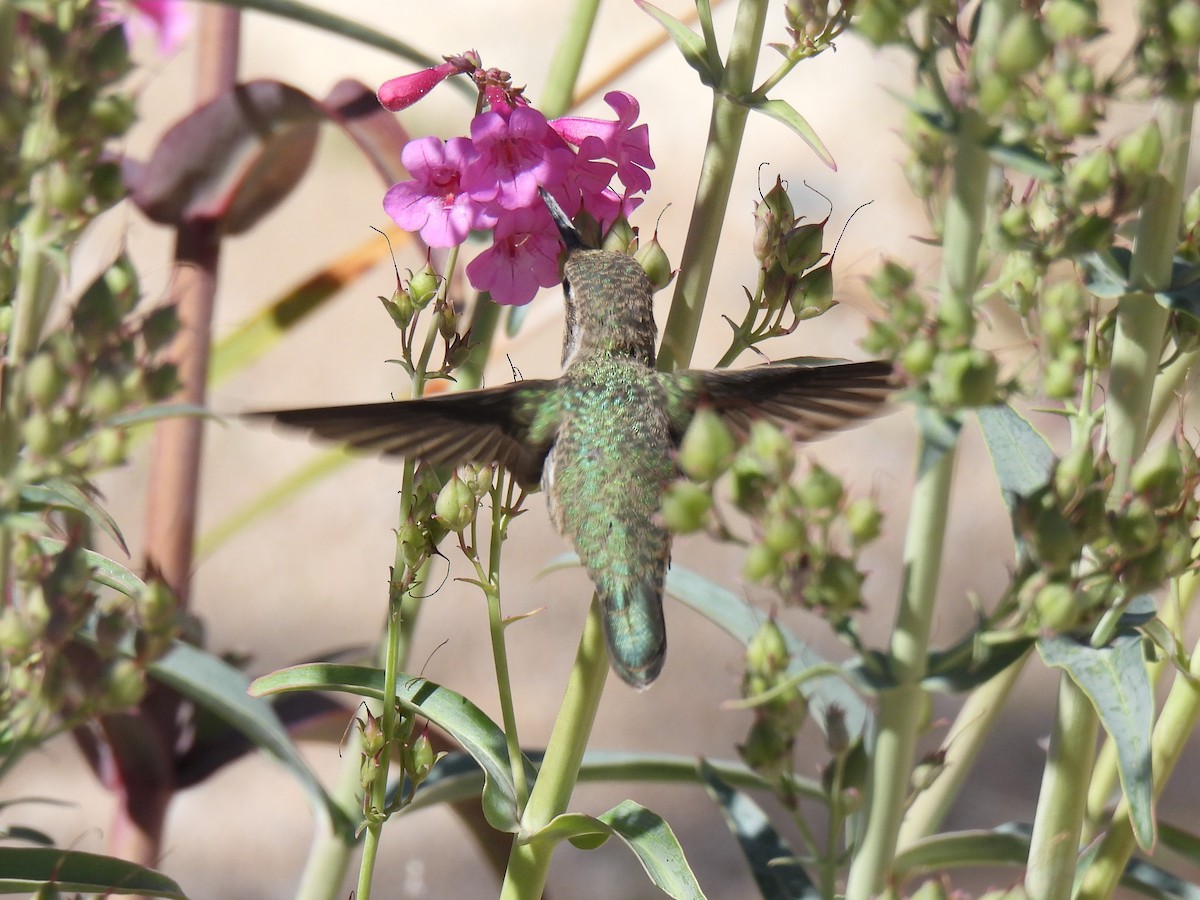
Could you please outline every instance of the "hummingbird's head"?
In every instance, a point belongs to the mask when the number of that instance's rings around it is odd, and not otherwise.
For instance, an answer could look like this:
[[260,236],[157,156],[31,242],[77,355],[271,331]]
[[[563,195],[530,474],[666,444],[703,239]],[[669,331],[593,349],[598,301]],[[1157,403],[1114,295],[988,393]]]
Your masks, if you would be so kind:
[[645,271],[634,258],[626,254],[587,248],[570,220],[552,197],[543,189],[541,194],[569,251],[562,273],[566,312],[562,365],[565,370],[579,355],[592,356],[604,354],[633,359],[651,367],[655,364],[656,327],[653,316],[653,290]]

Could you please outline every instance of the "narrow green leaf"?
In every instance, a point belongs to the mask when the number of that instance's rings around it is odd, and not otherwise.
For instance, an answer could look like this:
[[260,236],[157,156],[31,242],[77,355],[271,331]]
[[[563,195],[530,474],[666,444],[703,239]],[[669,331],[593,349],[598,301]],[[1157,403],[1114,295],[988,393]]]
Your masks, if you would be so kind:
[[39,485],[28,485],[22,491],[22,497],[27,500],[77,510],[92,522],[114,541],[128,557],[129,553],[127,544],[116,522],[109,513],[81,488],[63,479],[51,478]]
[[1129,862],[1121,879],[1121,884],[1142,894],[1160,900],[1200,900],[1200,887],[1181,878],[1145,860],[1134,858]]
[[1046,664],[1064,670],[1088,697],[1117,751],[1120,782],[1130,810],[1130,821],[1139,846],[1149,852],[1155,840],[1154,802],[1151,766],[1151,734],[1154,698],[1138,634],[1119,634],[1109,645],[1098,649],[1063,636],[1040,640],[1038,646]]
[[[748,604],[739,596],[702,576],[674,564],[667,572],[665,591],[704,616],[746,646],[763,624],[764,614]],[[820,725],[824,730],[830,706],[838,705],[845,715],[845,725],[851,737],[863,735],[873,717],[863,700],[841,679],[833,675],[807,680],[800,687]],[[789,675],[798,674],[815,666],[829,665],[828,661],[781,627],[791,655],[791,661],[787,671]]]
[[762,113],[786,126],[801,138],[815,153],[822,162],[832,170],[837,171],[836,162],[813,128],[795,108],[785,101],[777,99],[741,99],[737,101],[750,109]]
[[32,893],[52,886],[62,893],[78,892],[107,895],[113,893],[185,899],[184,893],[174,881],[159,872],[122,860],[96,854],[50,848],[0,847],[0,893]]
[[1048,443],[1029,422],[1006,404],[980,408],[976,412],[1005,499],[1011,511],[1016,498],[1029,496],[1045,485],[1051,474],[1056,458]]
[[939,834],[915,842],[897,855],[892,871],[898,882],[923,873],[936,872],[944,869],[977,866],[1026,865],[1029,849],[1029,833],[1021,826],[1003,825],[991,830],[974,830]]
[[106,424],[115,427],[123,427],[146,424],[170,418],[186,417],[209,418],[215,420],[219,418],[211,410],[206,407],[193,404],[179,403],[169,403],[148,406],[117,415],[108,420]]
[[597,818],[612,828],[613,834],[622,839],[635,853],[652,882],[667,895],[678,900],[703,900],[704,895],[684,855],[682,848],[670,827],[664,819],[634,801],[627,800]]
[[305,790],[318,815],[327,815],[336,831],[344,837],[351,835],[354,827],[347,814],[329,795],[298,751],[270,703],[248,693],[250,683],[245,674],[213,655],[183,642],[176,642],[166,655],[148,667],[149,674],[155,679],[171,687],[242,733],[256,745],[280,761],[292,774]]
[[612,828],[605,823],[594,817],[578,813],[565,813],[555,817],[543,828],[529,838],[529,843],[542,842],[557,843],[563,840],[569,840],[577,849],[590,850],[598,848],[612,835]]
[[1194,866],[1200,866],[1200,837],[1185,829],[1169,823],[1158,822],[1159,836],[1162,845],[1185,857]]
[[[131,598],[138,598],[145,589],[145,584],[138,576],[119,563],[95,551],[84,549],[79,551],[91,571],[90,580],[111,588]],[[61,552],[65,546],[65,542],[54,538],[45,537],[38,539],[38,545],[47,553]]]
[[703,758],[696,766],[708,792],[718,805],[748,864],[763,900],[802,900],[821,897],[820,891],[797,861],[793,850],[786,844],[761,807],[746,794],[734,789],[721,779]]
[[703,84],[712,87],[719,83],[722,73],[710,67],[708,60],[709,56],[704,39],[681,22],[645,0],[635,0],[638,6],[660,24],[680,51],[688,65],[697,71]]
[[12,841],[21,841],[46,847],[54,847],[55,841],[47,834],[37,829],[20,825],[14,825],[0,828],[0,838]]
[[[519,830],[520,812],[513,783],[505,737],[501,729],[468,699],[446,688],[421,678],[399,674],[396,686],[396,701],[408,712],[425,717],[451,735],[476,761],[486,774],[483,795],[484,815],[496,830],[514,833]],[[284,691],[339,691],[384,701],[383,672],[378,669],[354,666],[323,664],[308,664],[280,670],[255,680],[251,686],[251,693],[258,697]],[[532,775],[533,768],[523,757],[523,763]]]

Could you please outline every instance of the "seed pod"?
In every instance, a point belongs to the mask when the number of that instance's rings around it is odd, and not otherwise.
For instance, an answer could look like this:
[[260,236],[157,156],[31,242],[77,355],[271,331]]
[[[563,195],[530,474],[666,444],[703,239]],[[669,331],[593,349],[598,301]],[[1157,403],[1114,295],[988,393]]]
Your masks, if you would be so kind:
[[710,481],[716,479],[728,469],[733,459],[735,445],[732,437],[720,416],[711,409],[701,408],[694,416],[681,442],[678,459],[681,470],[690,478],[697,481]]

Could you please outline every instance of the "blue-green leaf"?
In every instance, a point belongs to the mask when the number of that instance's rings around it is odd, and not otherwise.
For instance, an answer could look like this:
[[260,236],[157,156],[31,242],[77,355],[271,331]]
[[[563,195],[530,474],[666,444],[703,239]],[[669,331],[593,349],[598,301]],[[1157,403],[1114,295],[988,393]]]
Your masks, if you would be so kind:
[[639,7],[653,18],[662,26],[681,53],[687,64],[697,71],[703,84],[712,87],[719,83],[722,73],[712,68],[709,62],[709,56],[704,39],[681,22],[662,10],[643,0],[634,0]]
[[897,855],[891,872],[898,881],[923,873],[970,866],[995,866],[1006,865],[1025,866],[1030,846],[1028,830],[1021,826],[1006,824],[990,830],[984,829],[939,834],[916,841]]
[[256,745],[280,761],[297,779],[308,795],[318,815],[327,815],[335,830],[344,837],[351,837],[354,826],[346,812],[330,797],[298,751],[270,703],[249,693],[250,682],[245,674],[217,657],[186,643],[176,642],[166,655],[148,667],[149,674],[156,680],[166,684],[242,733]]
[[124,427],[149,423],[165,419],[183,417],[210,418],[217,421],[219,417],[206,407],[193,404],[173,403],[147,406],[112,417],[106,424],[116,427]]
[[704,895],[684,855],[682,848],[670,827],[661,817],[631,800],[627,800],[598,817],[599,821],[608,825],[614,835],[624,841],[636,855],[653,883],[667,895],[678,900],[703,900]]
[[802,900],[821,897],[820,891],[796,860],[794,851],[786,844],[761,807],[746,794],[733,788],[721,779],[706,761],[701,760],[697,767],[709,794],[718,805],[748,864],[763,900]]
[[1120,782],[1130,810],[1130,821],[1139,846],[1148,851],[1153,847],[1155,839],[1154,805],[1151,765],[1151,734],[1154,697],[1141,646],[1141,637],[1136,634],[1120,634],[1107,646],[1098,649],[1063,636],[1039,640],[1039,650],[1047,665],[1062,669],[1089,698],[1116,749]]
[[[396,685],[396,701],[408,712],[425,717],[451,735],[477,762],[484,772],[483,808],[486,819],[497,830],[513,833],[518,832],[520,812],[511,773],[506,741],[503,731],[469,700],[453,691],[422,678],[399,674]],[[251,686],[251,693],[258,696],[285,691],[338,691],[384,701],[384,673],[378,669],[354,666],[323,664],[307,664],[284,669],[259,678]],[[532,774],[532,766],[522,757],[526,770]]]
[[1056,458],[1048,443],[1029,422],[1007,404],[980,408],[976,412],[1005,500],[1011,512],[1017,498],[1028,497],[1045,485],[1052,472]]
[[184,893],[174,881],[158,872],[127,861],[96,854],[50,848],[0,847],[0,893],[32,893],[52,886],[62,893],[74,892],[108,895],[112,893],[186,899]]
[[[665,591],[699,613],[746,646],[763,624],[764,614],[727,589],[698,574],[678,566],[671,566],[667,574]],[[839,706],[845,715],[845,725],[851,737],[863,735],[873,717],[866,705],[856,692],[837,676],[822,676],[808,680],[799,686],[819,724],[824,730],[829,706]],[[797,638],[781,627],[791,655],[788,674],[795,675],[813,667],[831,665],[826,660]]]
[[738,101],[750,109],[760,112],[781,123],[790,129],[809,145],[823,163],[833,170],[837,171],[837,165],[831,153],[805,118],[786,101],[777,99],[754,99],[746,98]]
[[82,489],[61,478],[51,478],[39,485],[25,485],[21,491],[22,500],[40,506],[72,509],[83,514],[113,540],[125,554],[129,554],[128,547],[115,521],[107,511]]

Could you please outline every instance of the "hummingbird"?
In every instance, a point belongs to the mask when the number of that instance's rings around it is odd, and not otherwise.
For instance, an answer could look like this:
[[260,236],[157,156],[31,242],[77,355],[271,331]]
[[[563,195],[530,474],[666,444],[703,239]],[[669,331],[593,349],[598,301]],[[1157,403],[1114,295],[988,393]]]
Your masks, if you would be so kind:
[[665,489],[679,474],[676,452],[697,408],[715,409],[739,444],[745,441],[756,418],[771,420],[800,442],[877,411],[893,387],[891,363],[876,361],[827,365],[767,364],[741,370],[685,370],[661,373],[655,369],[657,336],[649,278],[633,256],[586,247],[574,225],[548,193],[542,193],[567,250],[562,279],[566,316],[560,375],[556,378],[523,380],[502,386],[402,401],[277,411],[255,414],[356,449],[443,465],[499,464],[525,489],[544,488],[553,525],[574,547],[599,599],[610,665],[624,682],[641,690],[659,676],[667,652],[662,597],[672,538],[658,516]]

